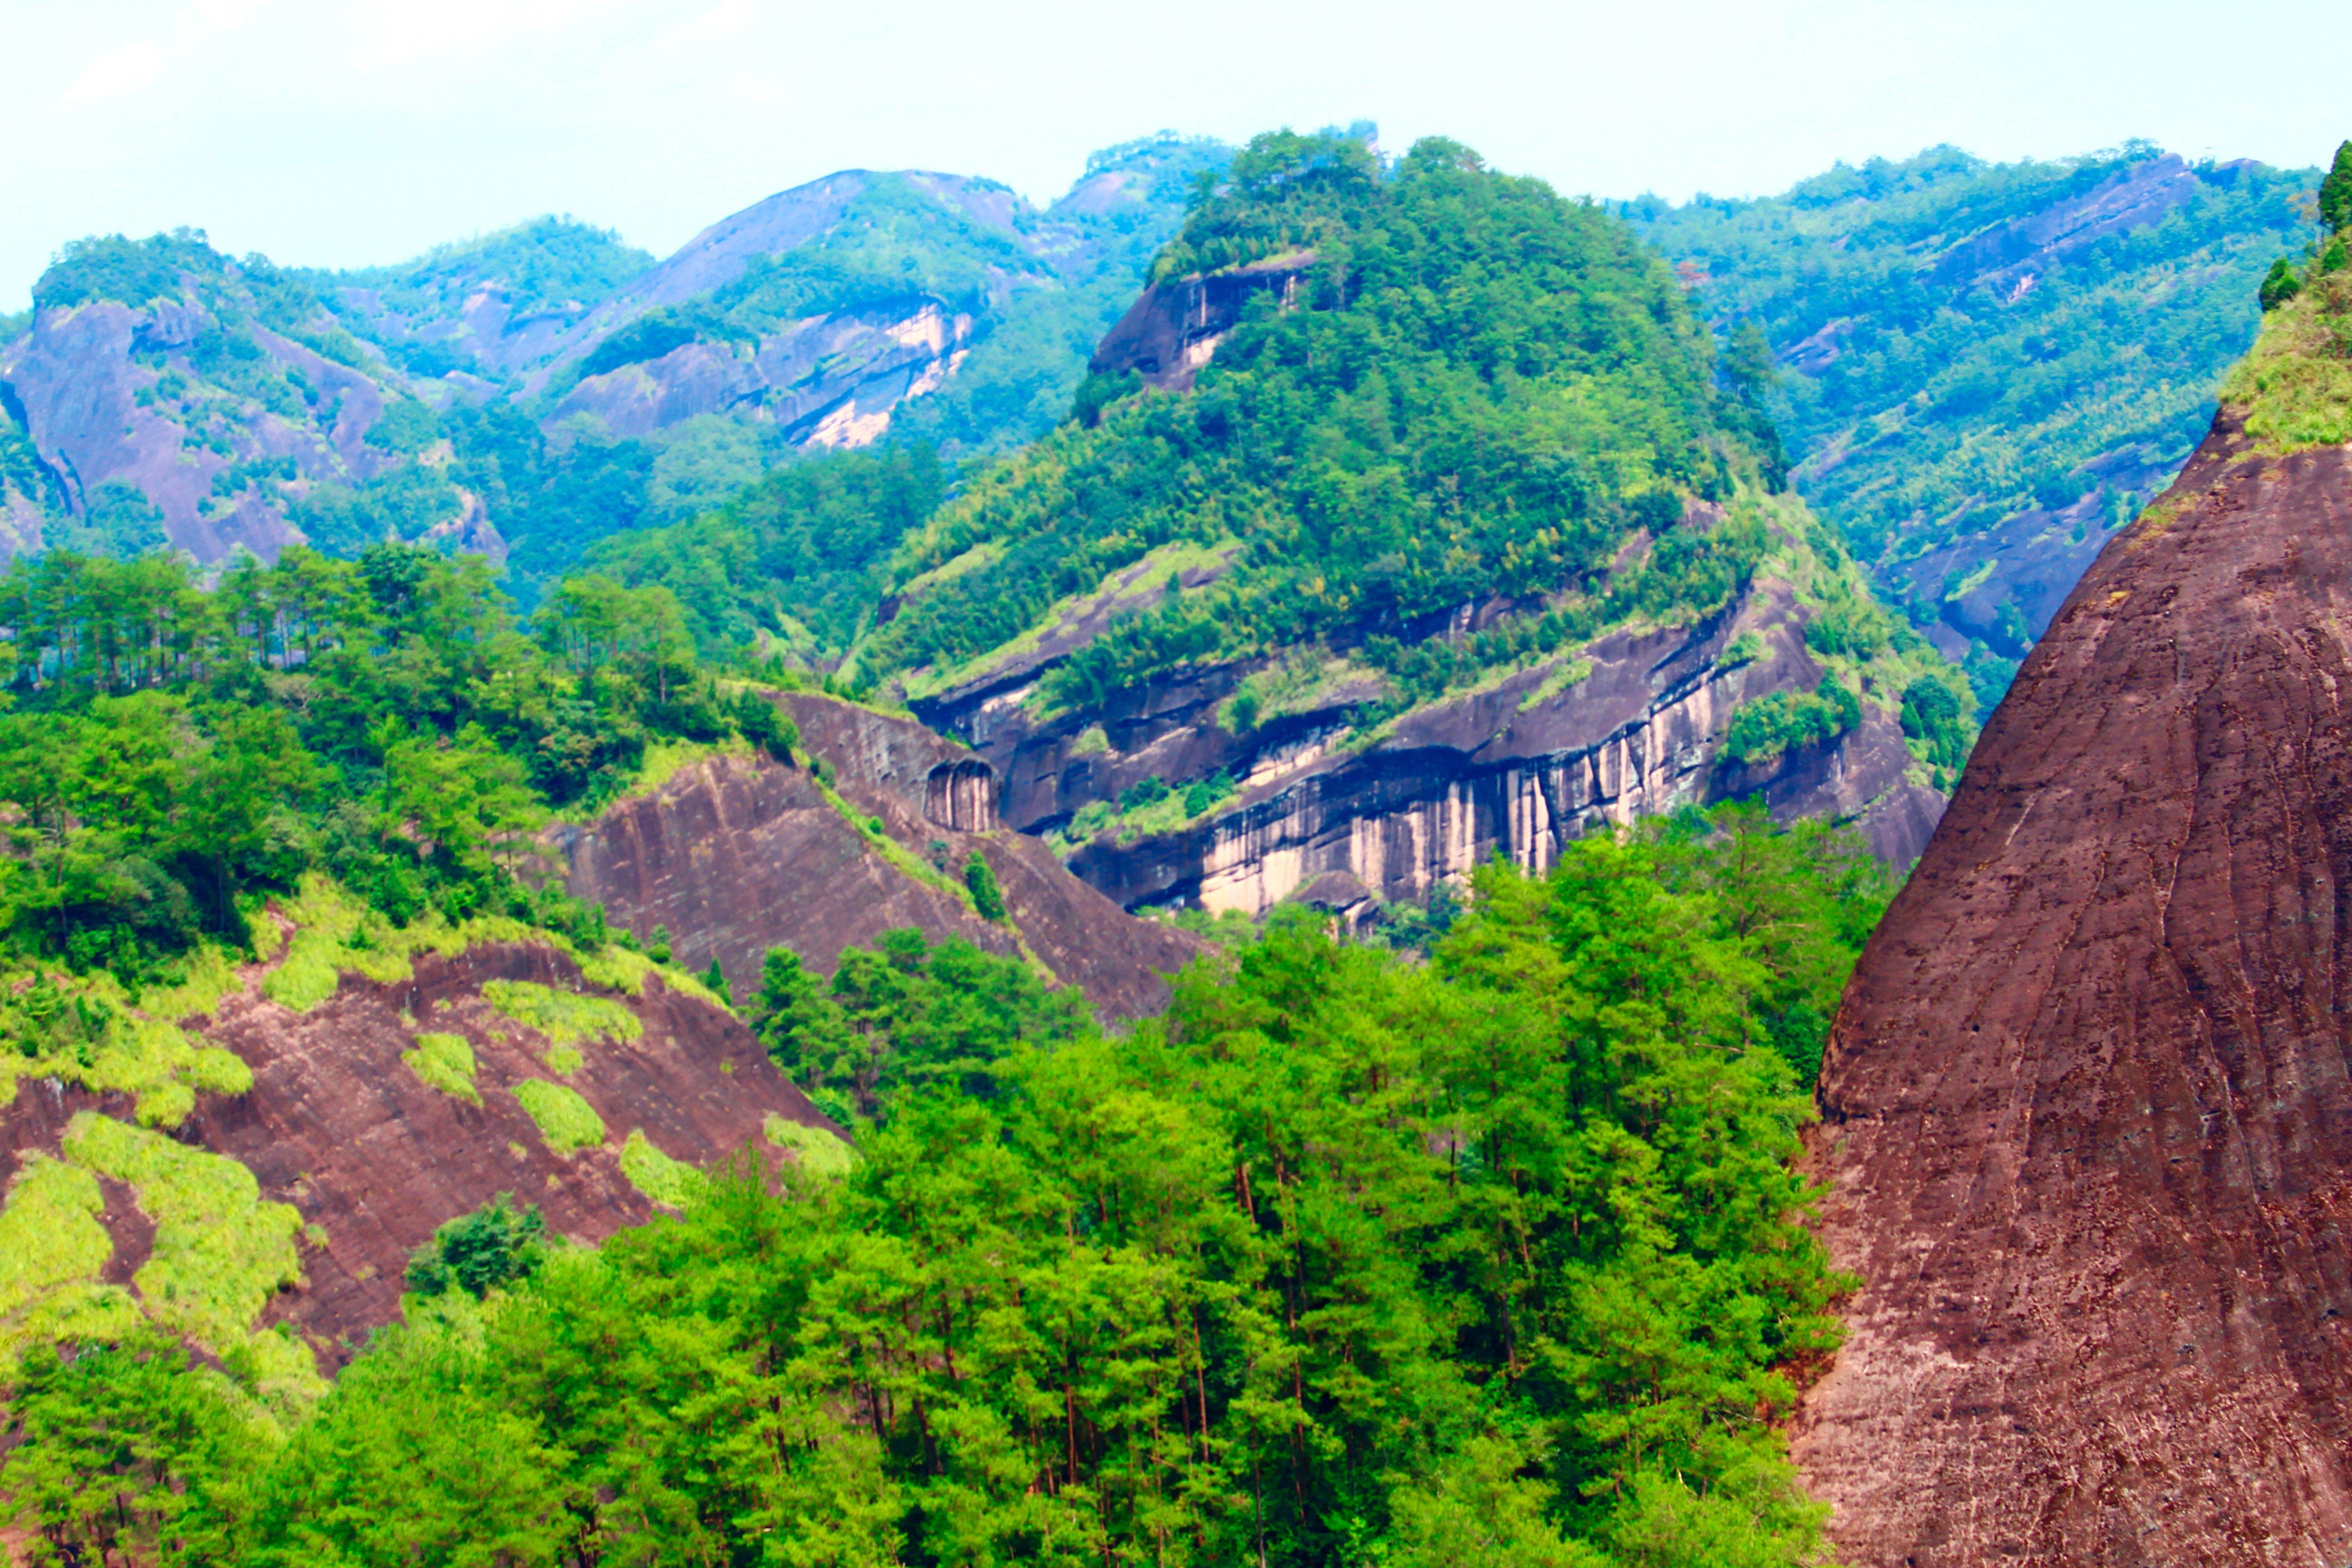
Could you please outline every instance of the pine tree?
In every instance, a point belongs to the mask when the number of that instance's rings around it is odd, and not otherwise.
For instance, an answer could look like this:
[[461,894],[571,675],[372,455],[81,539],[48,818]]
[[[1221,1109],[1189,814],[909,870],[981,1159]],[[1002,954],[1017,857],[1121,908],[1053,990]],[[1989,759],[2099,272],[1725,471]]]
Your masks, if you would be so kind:
[[978,850],[974,850],[967,862],[964,871],[965,881],[978,913],[991,921],[1003,921],[1006,912],[999,886],[988,863]]
[[2318,195],[2319,216],[2322,224],[2332,233],[2340,233],[2352,225],[2352,139],[2338,145],[2332,168],[2320,185]]
[[702,984],[709,989],[731,1004],[732,999],[719,959],[715,954],[709,965],[701,977]]

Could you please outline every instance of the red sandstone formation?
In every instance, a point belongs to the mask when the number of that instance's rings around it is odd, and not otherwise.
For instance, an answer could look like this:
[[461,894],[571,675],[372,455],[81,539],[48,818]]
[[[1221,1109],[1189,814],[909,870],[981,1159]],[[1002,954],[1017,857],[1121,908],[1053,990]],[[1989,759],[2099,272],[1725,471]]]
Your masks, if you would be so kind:
[[2164,501],[2105,552],[2071,596],[1982,738],[1957,798],[1852,980],[1823,1068],[1816,1155],[1832,1185],[1822,1231],[1838,1265],[1861,1276],[1844,1348],[1801,1409],[1793,1449],[1846,1561],[1866,1565],[2344,1564],[2352,1546],[2352,454],[2340,447],[2261,458],[2225,414]]
[[[657,791],[618,803],[590,826],[558,837],[570,890],[605,907],[609,919],[643,935],[667,926],[679,961],[699,971],[716,956],[739,995],[750,995],[769,946],[786,946],[827,973],[846,947],[869,944],[892,927],[918,927],[935,942],[952,934],[1006,955],[1026,947],[1063,983],[1077,986],[1105,1016],[1131,1017],[1158,1011],[1168,1000],[1166,978],[1200,951],[1194,940],[1172,927],[1131,916],[1065,869],[1043,841],[999,827],[996,774],[983,759],[914,722],[824,697],[787,699],[807,750],[828,763],[845,814],[808,773],[772,763],[719,759],[682,773]],[[1010,917],[1003,925],[981,919],[952,888],[975,849],[991,864]],[[860,822],[878,822],[895,859]]]
[[[263,1321],[290,1320],[331,1370],[375,1327],[394,1319],[408,1258],[439,1226],[506,1193],[543,1211],[550,1231],[591,1243],[654,1216],[654,1205],[620,1171],[619,1152],[634,1129],[669,1157],[704,1167],[752,1147],[776,1158],[763,1133],[768,1117],[831,1128],[803,1094],[780,1074],[746,1027],[709,1003],[646,979],[642,997],[615,996],[642,1024],[638,1039],[584,1042],[577,1068],[563,1077],[606,1124],[603,1146],[554,1153],[510,1091],[520,1079],[553,1078],[539,1034],[494,1011],[478,995],[485,981],[518,979],[567,991],[584,989],[573,961],[543,945],[475,946],[455,959],[421,954],[411,980],[382,984],[347,974],[336,994],[307,1012],[291,1012],[248,988],[225,1001],[202,1028],[207,1041],[235,1052],[254,1073],[249,1093],[204,1096],[175,1137],[241,1161],[257,1176],[264,1199],[293,1205],[317,1231],[301,1251],[305,1285],[275,1300]],[[33,1150],[55,1154],[68,1119],[87,1108],[131,1120],[128,1096],[93,1096],[50,1081],[26,1082],[0,1116],[0,1182]],[[421,1029],[463,1036],[475,1054],[478,1106],[427,1086],[401,1059]],[[154,1228],[118,1184],[108,1183],[106,1222],[116,1244],[104,1278],[125,1282],[146,1259]]]

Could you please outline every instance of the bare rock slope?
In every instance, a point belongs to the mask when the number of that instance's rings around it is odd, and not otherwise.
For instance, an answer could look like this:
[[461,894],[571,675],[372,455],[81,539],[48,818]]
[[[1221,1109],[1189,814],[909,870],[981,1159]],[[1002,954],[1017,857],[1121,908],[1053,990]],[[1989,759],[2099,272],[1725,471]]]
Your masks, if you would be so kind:
[[2336,1564],[2352,1559],[2352,452],[2329,447],[2283,458],[2257,457],[2226,412],[2163,502],[2107,548],[2070,597],[1983,736],[1951,808],[1853,978],[1821,1079],[1817,1158],[1832,1185],[1822,1232],[1838,1264],[1861,1276],[1845,1346],[1801,1407],[1793,1447],[1846,1559],[1860,1564]]
[[[1044,842],[1001,827],[997,773],[984,759],[910,721],[828,698],[806,695],[787,699],[808,750],[826,764],[834,784],[774,762],[720,757],[683,772],[652,793],[618,803],[592,824],[558,836],[566,883],[576,895],[603,904],[612,921],[644,934],[666,926],[680,960],[699,970],[715,959],[740,994],[755,986],[765,950],[784,945],[821,971],[831,971],[845,948],[871,943],[886,930],[913,926],[934,941],[958,935],[992,952],[1028,952],[1061,982],[1079,987],[1102,1015],[1127,1018],[1159,1010],[1168,1000],[1166,978],[1199,952],[1193,940],[1172,927],[1131,916],[1065,869]],[[989,864],[1007,908],[1003,922],[982,919],[962,887],[963,868],[975,852]]]

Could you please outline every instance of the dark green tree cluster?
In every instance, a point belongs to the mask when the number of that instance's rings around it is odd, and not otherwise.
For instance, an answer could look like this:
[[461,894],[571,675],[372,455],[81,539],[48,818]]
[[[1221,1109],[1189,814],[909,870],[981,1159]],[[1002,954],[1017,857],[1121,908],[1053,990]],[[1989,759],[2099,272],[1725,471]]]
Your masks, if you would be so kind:
[[[2344,235],[2352,228],[2352,140],[2340,143],[2329,170],[2319,184],[2315,209],[2321,232],[2313,243],[2306,259],[2309,274],[2324,277],[2344,269],[2348,257]],[[2284,255],[2273,261],[2259,289],[2260,307],[2266,314],[2300,295],[2306,280]]]
[[519,906],[536,916],[564,902],[529,895],[516,876],[550,807],[593,801],[628,782],[650,737],[713,741],[739,733],[782,755],[794,739],[772,705],[748,693],[723,699],[698,666],[677,602],[666,592],[593,577],[566,581],[530,626],[519,621],[482,560],[387,544],[348,563],[292,548],[270,567],[243,556],[206,589],[183,560],[156,553],[121,563],[54,551],[14,562],[0,584],[8,682],[0,711],[0,792],[8,854],[0,857],[0,929],[11,943],[80,969],[107,964],[134,984],[205,933],[241,936],[247,899],[322,867],[402,924],[434,906],[452,917]]
[[[1312,264],[1289,293],[1259,291],[1189,396],[1139,394],[1107,403],[1002,468],[974,479],[894,562],[895,615],[857,647],[860,677],[957,666],[1029,631],[1056,604],[1167,545],[1238,548],[1219,581],[1125,617],[1047,676],[1047,697],[1065,703],[1097,701],[1177,668],[1327,639],[1419,644],[1452,609],[1489,596],[1570,607],[1633,528],[1681,519],[1689,495],[1723,497],[1759,460],[1715,374],[1711,346],[1667,271],[1620,219],[1529,180],[1496,174],[1458,144],[1426,141],[1388,170],[1352,135],[1262,136],[1202,189],[1160,271],[1225,267],[1312,249]],[[1695,538],[1661,553],[1649,585],[1676,608],[1703,604],[1740,574],[1737,549]]]
[[1833,676],[1823,676],[1813,693],[1774,692],[1740,705],[1730,718],[1719,754],[1722,763],[1735,766],[1769,761],[1800,746],[1833,740],[1858,726],[1862,717],[1859,699]]
[[1822,1510],[1803,1499],[1769,1423],[1835,1336],[1836,1278],[1799,1221],[1812,1196],[1790,1164],[1827,1011],[1885,895],[1859,847],[1818,827],[1775,833],[1751,812],[1578,843],[1540,879],[1494,868],[1426,963],[1336,941],[1304,915],[1180,979],[1169,1015],[1122,1033],[992,1045],[990,1096],[903,1077],[845,1173],[794,1176],[780,1194],[750,1171],[716,1180],[685,1215],[543,1260],[478,1306],[455,1289],[382,1335],[289,1436],[235,1441],[236,1396],[173,1351],[131,1345],[35,1361],[11,1394],[0,1489],[15,1522],[57,1555],[135,1550],[169,1563],[1209,1564],[1753,1568],[1818,1561]]
[[780,1068],[845,1126],[856,1118],[883,1119],[905,1090],[941,1086],[983,1098],[993,1092],[991,1068],[1022,1043],[1050,1049],[1076,1038],[1091,1024],[1091,1015],[1077,993],[1049,986],[1021,959],[988,953],[959,936],[932,946],[919,930],[886,931],[876,948],[846,951],[829,983],[819,978],[789,948],[769,950],[751,1016],[753,1030]]

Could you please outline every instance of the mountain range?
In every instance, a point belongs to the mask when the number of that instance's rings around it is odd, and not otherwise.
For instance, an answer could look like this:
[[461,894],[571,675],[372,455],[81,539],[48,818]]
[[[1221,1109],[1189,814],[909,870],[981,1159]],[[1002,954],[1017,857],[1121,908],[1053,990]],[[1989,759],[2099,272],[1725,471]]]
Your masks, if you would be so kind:
[[1884,1563],[2332,1562],[2352,1547],[2341,1368],[2335,813],[2344,769],[2332,532],[2344,512],[2352,142],[2326,179],[2149,149],[1996,167],[1944,149],[1743,203],[1574,201],[1440,137],[1392,156],[1366,128],[1114,148],[1047,209],[976,179],[849,172],[771,197],[658,263],[585,224],[550,218],[394,268],[328,275],[221,256],[194,232],[68,246],[0,350],[0,479],[16,544],[0,585],[0,1546],[39,1560],[1295,1563]]

